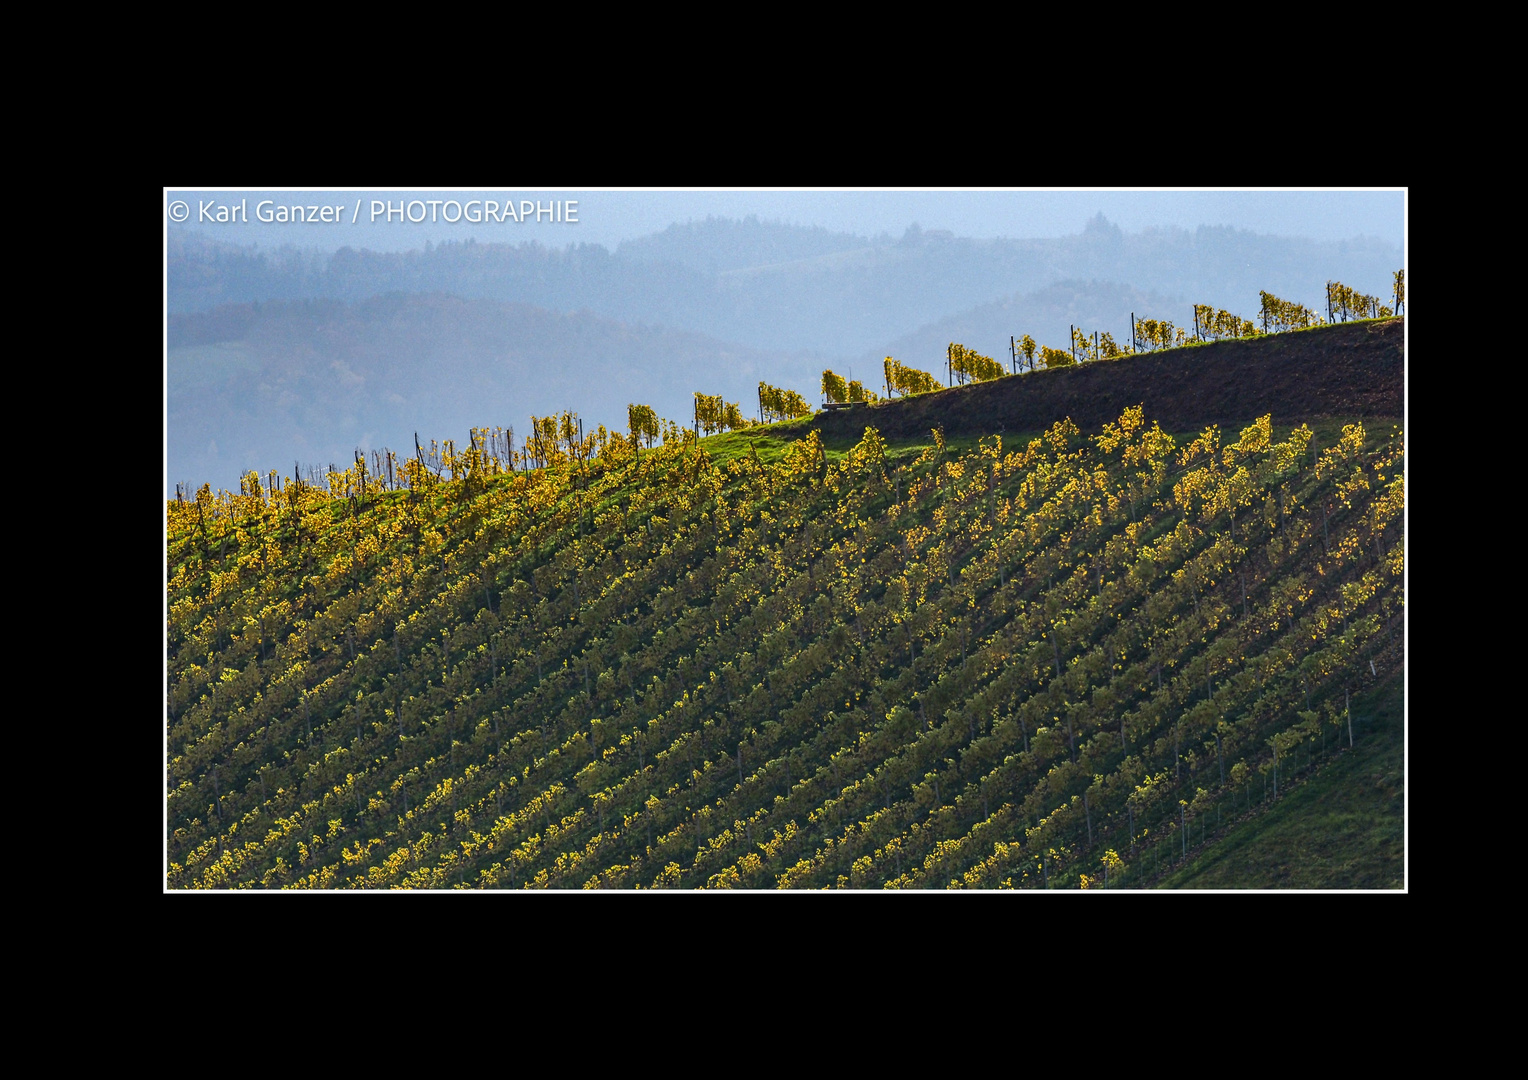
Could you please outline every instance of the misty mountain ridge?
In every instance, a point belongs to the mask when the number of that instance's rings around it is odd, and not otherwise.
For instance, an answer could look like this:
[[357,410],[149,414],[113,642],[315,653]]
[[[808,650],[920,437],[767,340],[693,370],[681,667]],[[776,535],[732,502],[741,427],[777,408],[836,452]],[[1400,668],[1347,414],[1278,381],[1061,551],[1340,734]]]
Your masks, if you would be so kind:
[[625,428],[629,402],[652,404],[664,416],[687,421],[694,391],[720,394],[751,409],[759,379],[812,388],[825,363],[819,354],[768,353],[683,331],[625,324],[586,312],[562,313],[526,305],[445,295],[396,293],[352,303],[325,299],[228,305],[207,313],[170,316],[167,367],[167,487],[183,480],[236,489],[238,476],[249,470],[290,472],[294,462],[345,465],[356,449],[411,449],[413,435],[466,443],[469,426],[512,426],[523,435],[532,416],[575,410],[590,423]]
[[172,230],[169,260],[169,311],[176,314],[203,311],[230,302],[311,297],[357,301],[391,292],[435,292],[534,305],[555,311],[585,311],[622,322],[673,327],[763,350],[814,350],[831,355],[858,356],[956,312],[1067,281],[1111,281],[1251,315],[1261,289],[1314,307],[1327,279],[1339,279],[1367,292],[1383,292],[1402,257],[1398,248],[1378,240],[1318,241],[1266,236],[1228,227],[1150,229],[1128,234],[1098,215],[1077,235],[1053,239],[979,240],[910,227],[900,239],[864,237],[783,223],[709,218],[618,245],[616,252],[591,243],[552,249],[538,244],[450,243],[411,252],[384,253],[344,248],[327,257],[286,248],[271,252],[240,249]]
[[[820,226],[796,226],[777,221],[763,222],[754,214],[740,220],[708,216],[705,220],[671,224],[661,232],[617,244],[615,257],[646,262],[674,262],[705,273],[720,274],[812,259],[874,246],[868,237],[829,230]],[[890,241],[883,234],[881,242]]]

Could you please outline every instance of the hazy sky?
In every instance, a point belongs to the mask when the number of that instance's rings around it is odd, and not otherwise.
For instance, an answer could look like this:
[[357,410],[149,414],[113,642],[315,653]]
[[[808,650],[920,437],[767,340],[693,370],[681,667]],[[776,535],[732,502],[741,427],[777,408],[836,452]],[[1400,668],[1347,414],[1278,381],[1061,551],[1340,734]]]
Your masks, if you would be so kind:
[[[961,237],[1052,238],[1079,233],[1088,219],[1099,212],[1129,233],[1151,227],[1227,225],[1259,233],[1333,240],[1370,236],[1404,247],[1407,189],[1073,190],[819,190],[802,189],[658,190],[592,188],[400,189],[381,187],[258,189],[165,188],[165,218],[202,234],[242,245],[408,250],[449,239],[512,242],[534,240],[549,246],[594,242],[612,249],[621,241],[657,232],[678,221],[750,216],[871,236],[886,232],[897,238],[915,221],[924,229],[946,229]],[[281,220],[308,216],[317,207],[317,221]]]

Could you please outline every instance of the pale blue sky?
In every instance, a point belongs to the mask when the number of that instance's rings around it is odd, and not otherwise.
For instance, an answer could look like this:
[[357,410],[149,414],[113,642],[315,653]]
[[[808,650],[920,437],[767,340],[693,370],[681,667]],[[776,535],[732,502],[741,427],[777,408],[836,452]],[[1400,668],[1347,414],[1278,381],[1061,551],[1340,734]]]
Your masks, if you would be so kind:
[[[899,237],[911,223],[968,237],[1041,238],[1075,234],[1098,212],[1129,233],[1151,228],[1226,225],[1265,234],[1337,240],[1367,235],[1403,247],[1407,207],[1407,189],[1003,190],[913,190],[757,189],[689,190],[502,188],[401,189],[382,187],[259,189],[166,188],[165,219],[174,219],[178,200],[186,203],[187,228],[241,245],[407,250],[450,239],[513,242],[532,240],[551,246],[591,242],[613,249],[619,242],[659,231],[677,221],[750,216],[871,236],[884,232]],[[449,223],[441,217],[483,215],[468,205],[475,199],[520,206],[528,202],[550,211],[539,219]],[[295,224],[256,220],[290,207],[333,206],[316,224]],[[247,221],[212,221],[224,207],[232,218],[241,205]],[[565,213],[568,201],[577,201],[576,222],[550,220]],[[402,211],[388,222],[385,208],[372,220],[374,202]],[[417,223],[399,219],[406,216],[427,218]],[[433,210],[424,202],[442,200]]]

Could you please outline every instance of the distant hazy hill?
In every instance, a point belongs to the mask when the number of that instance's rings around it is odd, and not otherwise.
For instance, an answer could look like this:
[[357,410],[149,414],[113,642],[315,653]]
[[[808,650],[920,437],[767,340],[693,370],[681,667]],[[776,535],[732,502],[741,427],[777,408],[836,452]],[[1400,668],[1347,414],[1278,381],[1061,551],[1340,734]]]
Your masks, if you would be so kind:
[[1335,278],[1368,293],[1388,293],[1391,273],[1400,266],[1401,251],[1380,241],[1323,242],[1266,236],[1229,228],[1150,230],[1128,235],[1099,216],[1076,236],[1039,240],[976,240],[911,229],[900,239],[862,237],[756,220],[691,223],[609,250],[593,244],[554,250],[534,244],[449,244],[410,253],[380,253],[344,248],[329,257],[229,248],[186,233],[171,234],[168,307],[173,314],[205,310],[222,303],[306,296],[358,300],[391,292],[432,292],[529,304],[560,311],[585,310],[609,319],[688,330],[759,349],[805,350],[848,356],[884,351],[889,343],[952,314],[1065,281],[1113,281],[1180,300],[1184,306],[1199,301],[1252,316],[1262,289],[1312,306],[1323,304],[1324,282]]
[[[1009,365],[1011,338],[1028,334],[1040,344],[1068,348],[1070,329],[1075,325],[1090,335],[1095,331],[1111,333],[1122,347],[1128,344],[1132,312],[1140,319],[1159,318],[1189,325],[1192,310],[1182,301],[1112,282],[1068,282],[1057,283],[1032,293],[1020,294],[977,306],[925,326],[890,343],[884,353],[908,365],[929,370],[942,366],[949,342],[958,342]],[[864,361],[875,362],[881,357],[867,353]]]
[[772,265],[871,247],[869,238],[822,228],[787,225],[777,222],[762,222],[752,215],[740,221],[711,217],[699,222],[676,223],[659,233],[617,245],[616,257],[629,260],[674,262],[710,274]]
[[721,394],[750,408],[759,378],[786,378],[806,388],[823,366],[815,358],[763,353],[680,331],[628,325],[586,313],[564,314],[526,305],[445,296],[396,294],[353,303],[319,300],[233,305],[205,313],[170,317],[168,371],[168,486],[183,480],[236,489],[238,476],[247,469],[292,471],[293,461],[346,464],[357,446],[407,448],[417,430],[423,439],[452,437],[464,445],[470,425],[512,426],[523,435],[530,415],[572,408],[592,424],[624,425],[629,401],[654,405],[663,416],[687,420],[695,390]]
[[517,302],[560,311],[586,310],[624,321],[684,328],[694,322],[692,309],[710,304],[711,278],[674,263],[655,265],[616,261],[604,247],[589,245],[554,249],[535,244],[449,244],[408,252],[376,252],[345,247],[328,256],[287,249],[264,252],[239,249],[194,235],[172,233],[168,263],[169,313],[182,314],[205,311],[222,304],[280,299],[322,298],[357,301],[397,292],[441,292],[466,298]]

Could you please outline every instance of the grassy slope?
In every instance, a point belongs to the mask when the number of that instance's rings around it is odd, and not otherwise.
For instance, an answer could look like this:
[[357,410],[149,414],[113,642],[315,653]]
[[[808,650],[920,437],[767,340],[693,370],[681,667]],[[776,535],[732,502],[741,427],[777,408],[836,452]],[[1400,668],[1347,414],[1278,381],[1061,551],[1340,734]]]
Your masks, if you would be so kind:
[[1196,854],[1191,848],[1188,865],[1165,875],[1156,887],[1203,889],[1400,889],[1405,887],[1405,759],[1404,688],[1400,673],[1353,703],[1357,748],[1337,756],[1307,781],[1296,786],[1265,811],[1229,826]]

